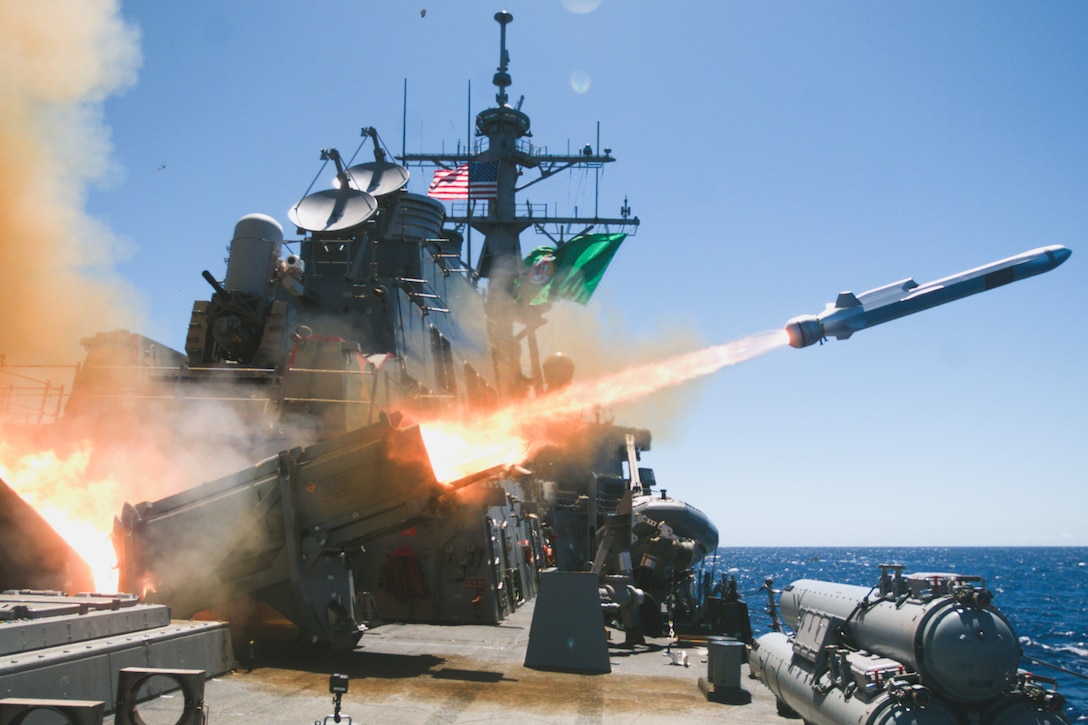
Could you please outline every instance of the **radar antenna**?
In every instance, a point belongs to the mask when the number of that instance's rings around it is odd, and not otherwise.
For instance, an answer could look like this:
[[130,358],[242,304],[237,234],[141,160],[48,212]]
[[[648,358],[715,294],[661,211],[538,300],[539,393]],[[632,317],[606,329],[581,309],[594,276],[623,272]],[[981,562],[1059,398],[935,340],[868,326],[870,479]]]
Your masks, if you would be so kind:
[[321,149],[321,160],[326,161],[333,160],[337,170],[337,188],[314,193],[304,197],[289,210],[288,217],[298,228],[312,232],[327,232],[348,229],[363,223],[377,211],[377,203],[374,197],[366,191],[356,188],[350,183],[349,170],[344,169],[340,153],[335,148]]
[[506,48],[506,25],[513,20],[513,15],[504,10],[495,14],[494,18],[501,25],[500,42],[500,63],[493,78],[494,85],[498,87],[499,91],[496,97],[499,107],[507,106],[508,97],[505,89],[512,84],[512,79],[508,72],[509,54]]
[[374,148],[373,153],[376,162],[386,162],[386,157],[381,145],[381,143],[376,128],[372,127],[363,127],[361,130],[361,135],[365,136],[369,136],[372,141]]
[[337,171],[337,178],[338,182],[341,187],[346,186],[346,178],[341,156],[337,148],[321,149],[320,159],[323,161],[333,160]]
[[[514,16],[505,10],[493,15],[500,26],[500,62],[493,78],[498,106],[481,110],[475,118],[476,135],[487,139],[486,144],[453,153],[403,153],[399,160],[406,165],[432,166],[448,169],[466,167],[470,177],[475,172],[479,192],[469,184],[465,194],[456,197],[465,213],[448,213],[444,221],[484,233],[484,245],[474,264],[474,278],[488,278],[485,308],[494,356],[497,384],[501,394],[523,395],[524,377],[520,367],[521,338],[528,342],[533,384],[542,391],[543,379],[535,346],[534,330],[544,323],[539,309],[515,302],[518,279],[522,269],[521,232],[531,227],[553,239],[568,229],[602,227],[610,233],[617,228],[634,231],[639,223],[625,198],[623,215],[618,218],[600,218],[595,207],[593,216],[552,216],[544,208],[536,209],[526,201],[527,214],[518,214],[517,193],[563,170],[573,168],[596,169],[615,160],[608,148],[601,154],[591,146],[576,153],[554,155],[528,141],[532,137],[530,117],[522,110],[523,96],[512,106],[506,90],[512,85],[505,33]],[[540,176],[518,185],[524,170],[537,169]],[[515,325],[522,327],[515,337]]]
[[375,197],[383,196],[402,189],[408,182],[410,174],[406,168],[395,163],[388,161],[375,127],[362,127],[361,134],[372,139],[374,147],[373,152],[375,160],[350,167],[345,172],[349,183],[352,187],[366,192]]

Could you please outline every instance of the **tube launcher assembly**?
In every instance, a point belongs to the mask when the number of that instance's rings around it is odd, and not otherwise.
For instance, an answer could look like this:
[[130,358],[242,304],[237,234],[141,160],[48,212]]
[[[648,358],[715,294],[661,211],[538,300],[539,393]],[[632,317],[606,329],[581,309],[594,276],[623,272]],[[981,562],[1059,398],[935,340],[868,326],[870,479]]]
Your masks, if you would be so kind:
[[114,543],[118,553],[121,589],[147,593],[145,599],[170,605],[175,618],[187,618],[200,611],[250,596],[267,603],[295,624],[309,640],[336,648],[353,647],[365,629],[357,617],[351,560],[366,541],[404,529],[440,514],[457,489],[508,473],[501,465],[448,484],[437,482],[418,427],[396,428],[385,421],[311,446],[286,450],[249,468],[158,501],[126,505],[114,525]]
[[785,327],[791,346],[797,348],[807,347],[828,338],[847,339],[858,331],[975,294],[1050,271],[1063,263],[1071,254],[1071,250],[1058,244],[1033,250],[957,274],[920,285],[912,279],[903,280],[856,295],[851,292],[843,292],[819,314],[798,316],[788,321]]
[[792,582],[780,595],[784,622],[795,631],[792,636],[777,631],[760,636],[751,646],[750,661],[753,674],[775,694],[781,714],[796,714],[812,725],[847,723],[862,725],[988,723],[992,725],[1035,725],[1069,723],[1063,715],[1064,697],[1046,686],[1054,681],[1018,670],[1021,653],[1017,636],[1005,616],[992,605],[992,596],[979,577],[942,573],[920,573],[902,576],[900,565],[882,565],[880,584],[873,588],[810,580]]

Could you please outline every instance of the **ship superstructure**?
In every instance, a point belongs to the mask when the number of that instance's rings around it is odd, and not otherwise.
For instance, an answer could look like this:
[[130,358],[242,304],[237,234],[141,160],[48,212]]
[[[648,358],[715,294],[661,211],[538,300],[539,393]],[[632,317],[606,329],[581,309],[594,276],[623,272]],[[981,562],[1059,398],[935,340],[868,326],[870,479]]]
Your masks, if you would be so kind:
[[[580,571],[595,560],[613,562],[601,570],[647,587],[646,623],[655,634],[667,618],[662,604],[681,599],[690,618],[690,593],[674,598],[674,588],[691,589],[693,578],[682,575],[717,545],[717,530],[698,510],[655,490],[653,471],[639,466],[651,432],[592,419],[577,421],[578,436],[544,446],[525,466],[443,481],[400,465],[397,451],[421,456],[414,425],[436,418],[460,419],[464,425],[513,401],[530,401],[570,382],[573,364],[561,354],[542,361],[535,338],[551,305],[530,294],[529,272],[554,271],[557,258],[598,235],[611,253],[640,223],[625,205],[619,217],[557,216],[515,201],[527,186],[570,168],[597,169],[615,160],[610,149],[555,155],[531,143],[530,117],[509,99],[508,12],[499,12],[500,60],[495,76],[496,105],[476,115],[476,148],[455,154],[405,154],[395,160],[374,128],[361,129],[374,157],[357,164],[332,147],[321,149],[321,160],[337,170],[333,188],[308,191],[287,213],[300,238],[290,239],[274,217],[249,213],[235,224],[224,277],[204,270],[212,295],[193,304],[184,353],[123,330],[84,339],[87,356],[76,377],[65,415],[71,419],[180,419],[207,427],[209,448],[224,442],[244,451],[256,465],[164,499],[126,504],[114,527],[123,588],[175,606],[186,617],[210,608],[223,616],[270,606],[311,639],[341,648],[354,642],[368,623],[382,620],[496,623],[536,594],[539,571],[548,566]],[[633,515],[635,539],[618,559],[598,551],[606,525],[626,494],[641,497]],[[520,235],[531,228],[554,242],[554,257],[529,270]],[[407,192],[411,169],[436,168],[428,195]],[[465,247],[474,230],[484,238],[477,256]],[[230,429],[217,429],[215,417],[235,421]]]

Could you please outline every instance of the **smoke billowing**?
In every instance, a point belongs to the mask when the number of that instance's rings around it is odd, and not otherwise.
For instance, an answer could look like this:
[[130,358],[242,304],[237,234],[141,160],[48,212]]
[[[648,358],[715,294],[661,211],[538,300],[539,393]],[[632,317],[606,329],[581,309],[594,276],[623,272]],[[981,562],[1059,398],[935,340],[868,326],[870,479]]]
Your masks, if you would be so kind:
[[[0,5],[0,252],[6,263],[0,291],[0,365],[8,365],[0,384],[11,386],[3,413],[13,421],[35,423],[34,407],[11,390],[49,376],[53,385],[70,391],[71,371],[46,368],[22,369],[16,365],[74,364],[83,357],[79,340],[104,329],[140,327],[133,288],[114,272],[113,265],[123,250],[118,237],[84,210],[88,188],[110,170],[111,146],[103,115],[104,100],[134,84],[141,57],[137,30],[122,20],[118,0],[4,0]],[[110,554],[109,525],[124,501],[152,499],[240,465],[243,456],[224,444],[212,450],[204,443],[238,422],[215,403],[193,404],[185,414],[153,417],[124,414],[124,403],[102,403],[118,414],[105,421],[89,416],[50,426],[15,425],[0,431],[0,474],[89,560],[99,548]],[[46,423],[57,414],[51,402],[43,408]],[[112,391],[89,389],[84,393],[109,395]],[[77,531],[83,522],[94,524],[87,532]]]
[[423,421],[424,437],[439,480],[447,481],[458,475],[466,475],[491,465],[524,463],[543,446],[552,445],[562,447],[575,444],[582,435],[578,421],[590,410],[598,406],[606,408],[639,400],[712,374],[724,368],[761,356],[786,345],[789,339],[783,329],[756,334],[728,343],[632,365],[594,378],[582,379],[538,397],[512,402],[474,421],[470,432],[461,422]]
[[0,308],[5,312],[0,331],[0,352],[10,362],[74,362],[80,354],[79,339],[95,330],[134,325],[130,289],[111,272],[111,260],[119,251],[119,243],[103,225],[83,212],[87,186],[107,170],[110,144],[102,116],[103,99],[133,83],[140,60],[137,31],[120,19],[117,0],[6,0],[0,4],[0,253],[6,261],[6,276],[0,288]]
[[[626,323],[617,315],[609,320],[596,311],[574,304],[555,305],[545,317],[550,322],[538,332],[541,357],[558,352],[570,357],[576,366],[575,381],[599,378],[638,364],[656,361],[679,354],[704,348],[708,345],[689,324],[675,324],[668,328],[629,330]],[[699,397],[699,384],[692,380],[688,386],[669,387],[666,394],[655,394],[618,404],[605,414],[614,415],[619,423],[652,427],[655,436],[665,437],[669,429]]]

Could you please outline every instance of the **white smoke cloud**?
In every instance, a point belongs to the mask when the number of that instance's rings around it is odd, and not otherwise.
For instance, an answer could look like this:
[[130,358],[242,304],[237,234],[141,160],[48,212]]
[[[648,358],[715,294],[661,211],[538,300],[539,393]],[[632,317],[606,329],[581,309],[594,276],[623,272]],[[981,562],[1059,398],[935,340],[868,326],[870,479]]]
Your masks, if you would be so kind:
[[101,223],[84,212],[87,186],[107,172],[111,148],[102,110],[103,99],[134,84],[140,59],[138,30],[122,21],[116,0],[6,0],[0,4],[0,252],[7,263],[7,273],[0,289],[0,308],[6,314],[0,328],[0,351],[10,361],[71,362],[79,356],[79,338],[97,329],[134,325],[132,291],[110,268],[121,247],[117,238]]

